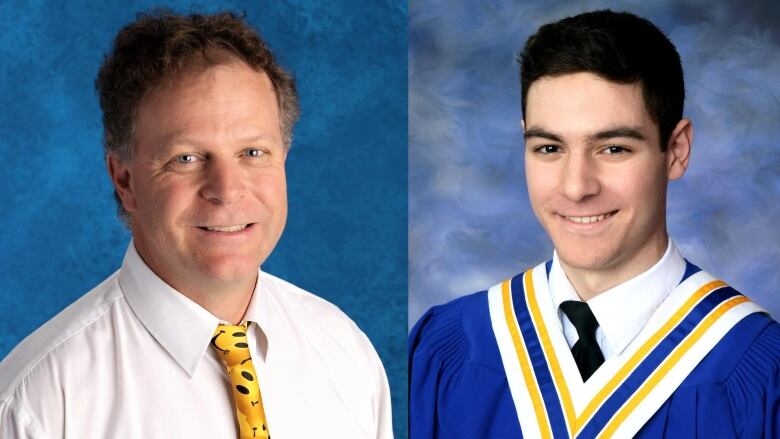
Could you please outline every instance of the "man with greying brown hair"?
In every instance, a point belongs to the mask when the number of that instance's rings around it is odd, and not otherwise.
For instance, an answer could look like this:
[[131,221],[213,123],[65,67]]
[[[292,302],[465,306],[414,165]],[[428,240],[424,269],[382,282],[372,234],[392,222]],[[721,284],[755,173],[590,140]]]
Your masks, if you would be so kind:
[[294,81],[277,63],[258,33],[232,13],[180,16],[158,10],[121,29],[96,79],[104,121],[106,162],[122,217],[134,236],[119,270],[20,343],[0,365],[0,438],[45,438],[270,437],[279,438],[331,437],[348,438],[392,438],[389,390],[382,364],[366,336],[336,306],[258,269],[278,243],[287,215],[285,163],[299,111]]

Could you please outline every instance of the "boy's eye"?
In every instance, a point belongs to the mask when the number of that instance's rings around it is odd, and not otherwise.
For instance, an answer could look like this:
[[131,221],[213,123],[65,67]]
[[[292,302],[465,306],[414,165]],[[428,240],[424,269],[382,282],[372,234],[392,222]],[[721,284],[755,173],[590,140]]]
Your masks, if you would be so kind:
[[619,154],[624,153],[628,151],[625,147],[616,145],[611,145],[604,149],[604,152],[608,154]]
[[544,146],[537,147],[535,151],[536,151],[542,154],[549,154],[556,153],[560,151],[560,147],[557,145],[542,145]]

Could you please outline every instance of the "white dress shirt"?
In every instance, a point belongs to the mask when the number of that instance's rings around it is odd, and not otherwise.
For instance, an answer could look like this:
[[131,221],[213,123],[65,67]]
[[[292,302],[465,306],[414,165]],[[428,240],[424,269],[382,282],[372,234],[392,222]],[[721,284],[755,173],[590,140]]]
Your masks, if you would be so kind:
[[[0,438],[204,438],[237,438],[237,422],[230,384],[224,368],[209,343],[219,319],[163,282],[140,258],[131,241],[122,268],[25,339],[0,364]],[[274,439],[299,438],[392,438],[392,427],[389,389],[383,366],[367,337],[335,306],[284,281],[261,271],[245,319],[251,322],[248,333],[251,354],[257,373],[270,432]]]
[[[596,334],[597,342],[606,360],[622,352],[646,324],[656,309],[679,283],[685,272],[686,264],[673,242],[669,240],[666,252],[660,260],[648,270],[623,283],[601,293],[587,302],[599,324]],[[563,332],[570,348],[577,342],[578,336],[576,329],[559,307],[562,302],[569,300],[582,301],[566,276],[555,252],[549,275],[549,282],[552,299],[557,310]]]

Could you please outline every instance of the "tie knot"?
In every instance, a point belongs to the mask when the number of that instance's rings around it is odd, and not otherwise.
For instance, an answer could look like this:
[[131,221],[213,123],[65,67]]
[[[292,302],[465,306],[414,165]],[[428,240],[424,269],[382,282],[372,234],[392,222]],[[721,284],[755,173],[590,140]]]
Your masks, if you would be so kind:
[[583,344],[590,343],[596,343],[595,334],[599,324],[588,304],[584,302],[576,301],[565,301],[560,304],[561,311],[566,315],[577,331],[579,337]]
[[218,353],[220,357],[227,367],[230,368],[250,358],[246,332],[248,323],[245,322],[240,325],[218,325],[211,340],[210,344]]

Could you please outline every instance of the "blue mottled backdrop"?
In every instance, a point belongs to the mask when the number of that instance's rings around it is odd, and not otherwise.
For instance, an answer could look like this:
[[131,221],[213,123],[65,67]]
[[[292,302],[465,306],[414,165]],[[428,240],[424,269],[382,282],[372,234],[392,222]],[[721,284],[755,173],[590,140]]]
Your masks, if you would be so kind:
[[[384,361],[392,387],[396,437],[406,437],[406,377],[405,354],[407,294],[406,236],[407,216],[407,6],[405,1],[309,1],[274,2],[171,2],[166,5],[179,12],[205,12],[226,9],[247,12],[247,20],[259,29],[281,61],[297,78],[303,113],[288,162],[289,216],[286,232],[264,269],[336,303],[367,333]],[[101,142],[101,116],[92,81],[116,32],[139,12],[159,4],[145,1],[117,2],[112,6],[86,1],[4,1],[0,6],[0,231],[0,359],[25,336],[118,268],[130,237],[116,218],[111,186],[103,165]]]
[[513,59],[526,40],[542,24],[588,10],[606,8],[630,11],[652,20],[672,39],[681,55],[685,71],[687,98],[685,112],[694,122],[694,146],[690,168],[682,180],[671,184],[668,209],[669,230],[685,257],[728,282],[769,310],[776,318],[780,317],[780,108],[780,15],[776,1],[552,1],[411,0],[409,10],[409,284],[409,324],[413,324],[428,307],[467,293],[484,289],[511,275],[552,257],[552,245],[531,212],[525,185],[518,68]]

